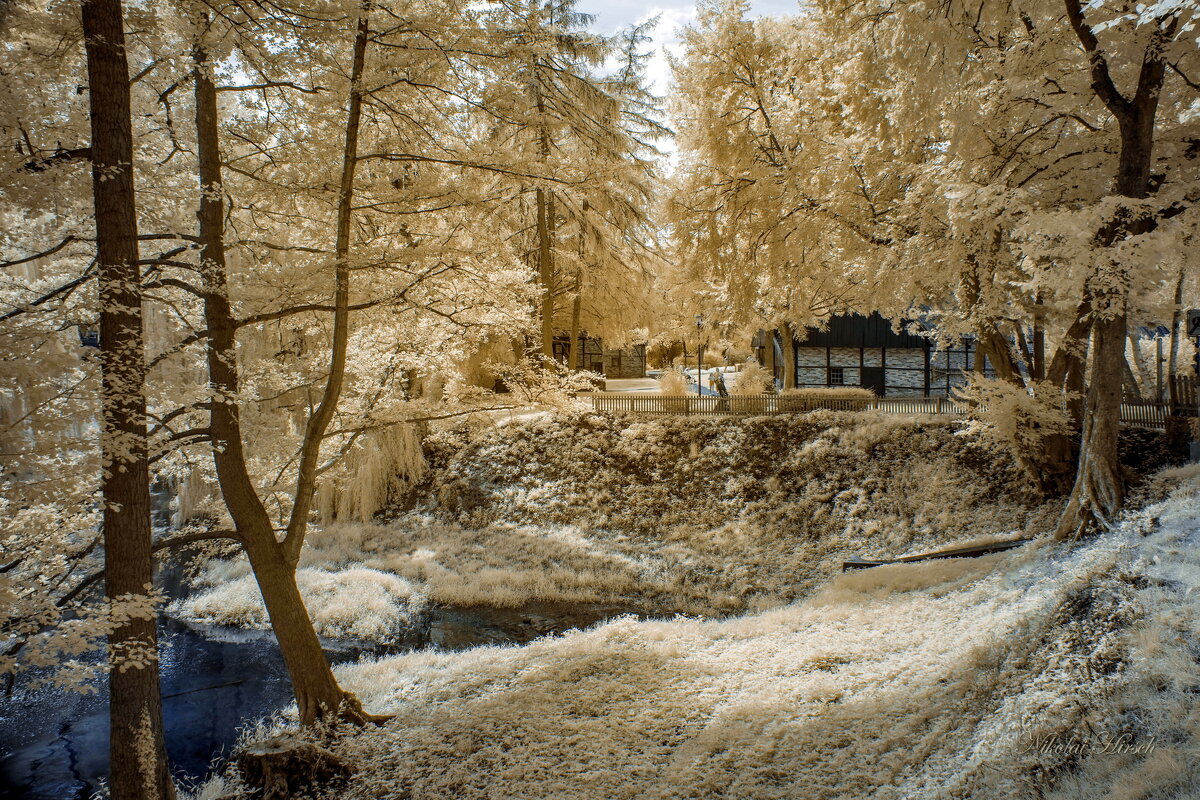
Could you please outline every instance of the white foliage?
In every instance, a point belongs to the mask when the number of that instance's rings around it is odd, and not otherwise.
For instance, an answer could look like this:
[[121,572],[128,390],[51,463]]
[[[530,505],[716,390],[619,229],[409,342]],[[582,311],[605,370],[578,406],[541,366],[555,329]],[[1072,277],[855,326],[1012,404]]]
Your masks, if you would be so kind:
[[733,384],[729,389],[731,395],[753,395],[760,394],[774,389],[774,378],[763,366],[756,361],[748,361],[737,374]]
[[523,403],[535,403],[559,406],[568,405],[576,393],[592,391],[603,385],[604,377],[598,373],[573,370],[555,361],[544,361],[539,358],[526,358],[514,364],[495,363],[487,365],[488,369],[506,385],[511,393]]
[[956,398],[970,409],[967,422],[959,433],[963,435],[979,435],[1009,450],[1015,458],[1024,463],[1039,452],[1048,436],[1069,434],[1071,430],[1069,414],[1064,405],[1071,397],[1052,387],[1045,387],[1044,391],[1032,393],[1021,387],[1000,379],[991,379],[972,373],[964,387],[956,390]]
[[423,478],[426,467],[418,430],[414,424],[399,423],[367,432],[343,458],[334,474],[324,476],[319,487],[318,508],[324,524],[328,524],[335,518],[368,521],[391,500]]
[[[964,562],[898,566],[835,579],[816,597],[784,609],[722,621],[622,619],[523,647],[485,647],[459,653],[419,652],[340,667],[339,676],[372,710],[398,715],[388,726],[351,735],[339,743],[340,752],[365,766],[341,797],[474,797],[645,798],[907,798],[947,796],[1015,800],[1036,796],[1060,798],[1192,797],[1196,785],[1200,706],[1192,689],[1200,675],[1188,649],[1200,628],[1194,597],[1200,586],[1198,492],[1195,469],[1184,486],[1110,536],[1074,549],[1050,544]],[[1104,751],[1122,740],[1138,749],[1123,753]],[[1134,590],[1130,574],[1150,579],[1147,589]]]
[[660,393],[669,396],[681,396],[688,393],[688,378],[681,368],[677,367],[673,367],[663,371],[662,375],[657,380]]
[[[337,572],[303,567],[297,571],[297,583],[317,632],[328,637],[387,642],[403,626],[412,624],[425,605],[425,598],[411,583],[398,576],[363,567],[352,567]],[[174,615],[199,623],[267,629],[271,626],[257,584],[252,575],[247,574],[218,584],[173,604],[168,611]]]

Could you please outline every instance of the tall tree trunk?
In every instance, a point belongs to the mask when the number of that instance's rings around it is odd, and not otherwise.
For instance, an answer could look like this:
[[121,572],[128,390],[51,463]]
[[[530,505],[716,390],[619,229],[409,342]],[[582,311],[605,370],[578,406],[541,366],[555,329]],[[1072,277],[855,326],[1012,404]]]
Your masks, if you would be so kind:
[[553,358],[553,316],[554,308],[553,283],[554,266],[553,247],[553,195],[547,190],[539,186],[536,190],[536,203],[537,215],[536,232],[538,244],[538,277],[543,292],[540,301],[540,311],[541,351],[544,362],[548,364]]
[[579,335],[581,323],[583,272],[588,256],[587,233],[587,217],[589,210],[589,202],[585,199],[582,204],[582,214],[579,224],[578,265],[575,271],[571,311],[571,323],[567,354],[567,368],[573,370],[582,370],[582,356],[579,352]]
[[1140,356],[1140,348],[1136,339],[1127,333],[1127,346],[1124,370],[1124,378],[1129,390],[1126,394],[1130,395],[1136,401],[1141,402],[1144,398],[1143,387],[1149,388],[1154,384],[1147,373],[1144,365]]
[[1173,298],[1174,304],[1171,326],[1167,367],[1167,386],[1169,403],[1173,414],[1177,403],[1175,387],[1175,380],[1178,369],[1178,358],[1180,339],[1180,329],[1183,324],[1183,296],[1184,270],[1180,269]]
[[[112,602],[145,595],[153,580],[141,283],[138,255],[129,80],[121,0],[85,0],[81,8],[89,85],[100,314],[100,349],[102,376],[102,489],[106,595]],[[164,800],[175,795],[167,764],[162,723],[155,616],[133,617],[109,634],[110,793],[114,800]]]
[[[358,700],[337,685],[296,585],[295,564],[286,557],[283,545],[276,538],[273,524],[251,480],[247,466],[238,401],[240,380],[236,357],[236,323],[228,298],[227,273],[223,223],[224,217],[216,87],[212,81],[205,49],[198,46],[194,52],[195,64],[196,123],[201,194],[199,217],[205,317],[208,333],[206,357],[214,397],[209,409],[216,471],[223,498],[250,562],[290,676],[302,724],[310,725],[336,712],[356,723],[367,719]],[[365,16],[355,41],[365,47]]]
[[[536,213],[537,260],[538,279],[543,291],[539,310],[541,333],[542,362],[547,365],[553,360],[553,322],[554,302],[553,289],[554,267],[554,201],[552,191],[540,186],[535,189]],[[548,161],[551,150],[550,134],[545,124],[546,105],[542,90],[541,73],[544,65],[536,58],[531,62],[532,78],[532,88],[535,98],[535,106],[539,121],[537,126],[539,158],[544,167]],[[550,22],[553,23],[553,6],[546,5],[546,9],[550,14]]]
[[367,12],[364,7],[360,12],[354,43],[349,102],[344,139],[342,172],[338,191],[334,268],[335,285],[332,341],[329,373],[322,399],[307,422],[298,466],[295,498],[283,546],[286,559],[295,568],[306,533],[316,485],[318,459],[325,434],[337,408],[344,382],[349,334],[350,232],[353,215],[354,178],[357,165],[357,154],[363,95],[362,80],[369,32]]
[[790,322],[784,322],[780,329],[784,362],[784,376],[783,381],[785,389],[797,387],[796,350],[796,329]]
[[1123,506],[1125,487],[1118,458],[1117,447],[1126,319],[1124,313],[1096,320],[1092,325],[1093,373],[1087,394],[1081,446],[1074,487],[1057,531],[1058,538],[1070,538],[1110,525]]
[[1035,381],[1042,381],[1046,376],[1045,353],[1045,333],[1041,311],[1042,302],[1039,296],[1035,301],[1035,313],[1032,331],[1032,351],[1031,375]]
[[567,354],[567,365],[570,370],[582,370],[582,349],[579,344],[581,316],[582,275],[577,273],[575,277],[575,284],[572,302],[570,338],[569,348]]
[[[1112,525],[1124,505],[1125,488],[1117,451],[1120,413],[1122,370],[1127,332],[1127,271],[1105,252],[1122,239],[1148,232],[1154,224],[1151,218],[1121,209],[1094,236],[1097,263],[1088,285],[1092,309],[1093,370],[1087,396],[1080,455],[1074,488],[1055,534],[1060,538],[1071,538]],[[1093,90],[1117,120],[1121,138],[1114,194],[1134,199],[1146,198],[1151,192],[1150,175],[1157,107],[1166,67],[1164,52],[1178,25],[1178,15],[1161,21],[1145,49],[1135,93],[1129,100],[1119,93],[1109,73],[1107,57],[1083,15],[1079,0],[1065,0],[1067,17],[1088,56]]]

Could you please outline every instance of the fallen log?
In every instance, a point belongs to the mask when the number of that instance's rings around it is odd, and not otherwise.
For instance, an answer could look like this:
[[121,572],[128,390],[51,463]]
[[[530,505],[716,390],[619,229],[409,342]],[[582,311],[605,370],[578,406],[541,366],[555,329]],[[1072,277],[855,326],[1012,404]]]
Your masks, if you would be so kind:
[[925,553],[906,556],[895,559],[867,559],[860,556],[855,556],[843,562],[842,572],[885,565],[918,562],[932,559],[977,557],[1010,550],[1032,541],[1026,537],[1012,540],[1001,541],[984,544],[957,547]]

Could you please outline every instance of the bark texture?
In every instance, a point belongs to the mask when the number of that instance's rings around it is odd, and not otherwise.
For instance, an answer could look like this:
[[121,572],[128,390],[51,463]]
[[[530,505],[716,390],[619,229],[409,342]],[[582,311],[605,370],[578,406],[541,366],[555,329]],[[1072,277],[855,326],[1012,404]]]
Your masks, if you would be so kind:
[[554,205],[552,192],[540,187],[535,190],[538,276],[542,291],[539,309],[542,357],[547,363],[553,359],[553,324],[554,302],[553,286],[554,266],[553,238],[554,234]]
[[[1105,528],[1112,523],[1124,506],[1125,486],[1118,458],[1117,445],[1127,325],[1128,271],[1104,251],[1119,241],[1152,230],[1154,219],[1123,208],[1095,234],[1096,264],[1087,288],[1091,309],[1093,364],[1084,413],[1084,426],[1074,488],[1055,535],[1067,539]],[[1134,93],[1129,99],[1120,92],[1111,78],[1107,56],[1086,19],[1079,0],[1064,0],[1067,17],[1088,58],[1093,91],[1115,118],[1120,132],[1120,149],[1113,193],[1137,200],[1152,194],[1151,169],[1157,108],[1166,68],[1165,50],[1178,25],[1178,16],[1163,18],[1145,48]]]
[[[100,313],[100,350],[102,377],[102,482],[106,596],[111,600],[146,594],[151,589],[153,573],[145,396],[145,364],[134,186],[129,76],[120,0],[87,0],[81,5],[89,84]],[[153,616],[131,619],[109,635],[110,743],[110,793],[114,800],[162,800],[175,797],[165,755],[157,658],[156,620]]]
[[797,388],[796,345],[796,329],[792,324],[785,322],[780,329],[781,340],[784,362],[784,374],[783,379],[784,389]]

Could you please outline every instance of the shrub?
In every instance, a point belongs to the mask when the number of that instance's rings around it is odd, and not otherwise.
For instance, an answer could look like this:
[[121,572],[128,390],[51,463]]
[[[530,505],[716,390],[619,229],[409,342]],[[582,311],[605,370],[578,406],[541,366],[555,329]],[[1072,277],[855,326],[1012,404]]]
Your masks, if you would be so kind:
[[688,394],[688,380],[686,375],[677,366],[670,369],[665,370],[658,380],[659,389],[661,394],[667,396],[680,396]]
[[864,410],[869,404],[876,396],[871,390],[861,387],[847,386],[845,387],[825,387],[784,390],[779,400],[781,411],[798,412],[806,412],[821,408],[836,410]]
[[597,373],[573,370],[555,361],[536,357],[524,359],[516,364],[490,363],[484,366],[501,381],[516,398],[526,403],[562,406],[578,393],[594,391],[598,385],[604,386],[604,377]]
[[1035,484],[1042,479],[1037,457],[1043,450],[1050,436],[1071,434],[1071,427],[1063,396],[1057,387],[1034,383],[1032,392],[1003,380],[971,375],[966,386],[956,390],[956,399],[969,407],[968,421],[959,433],[992,441],[1008,450],[1016,461],[1023,466]]
[[774,377],[768,372],[756,361],[749,361],[737,375],[736,383],[729,390],[731,395],[739,396],[761,394],[771,391],[774,387]]

